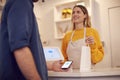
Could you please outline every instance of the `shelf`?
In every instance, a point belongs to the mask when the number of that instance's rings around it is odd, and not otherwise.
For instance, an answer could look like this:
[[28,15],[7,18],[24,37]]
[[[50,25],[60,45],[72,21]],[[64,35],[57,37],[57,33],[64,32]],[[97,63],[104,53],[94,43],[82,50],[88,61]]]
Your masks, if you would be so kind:
[[[74,1],[64,2],[56,5],[54,8],[54,27],[55,31],[54,35],[55,33],[55,38],[58,39],[62,39],[64,37],[65,33],[71,30],[72,30],[71,17],[72,13],[72,9],[74,6],[75,5],[81,5],[85,6],[88,10],[89,14],[91,14],[91,5],[90,7],[91,3],[92,0],[76,0]],[[67,12],[68,10],[69,12],[70,13]]]
[[64,18],[66,19],[61,19],[54,21],[57,23],[62,22],[71,21],[71,18]]

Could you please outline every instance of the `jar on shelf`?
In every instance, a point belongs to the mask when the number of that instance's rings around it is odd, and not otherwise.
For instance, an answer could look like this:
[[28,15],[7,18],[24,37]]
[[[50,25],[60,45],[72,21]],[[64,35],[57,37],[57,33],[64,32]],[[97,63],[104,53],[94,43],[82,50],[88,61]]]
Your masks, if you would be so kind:
[[67,13],[66,15],[67,11],[65,7],[62,11],[62,19],[67,18]]
[[67,13],[66,17],[69,18],[71,17],[72,13],[72,9],[71,8],[67,8],[66,11],[66,15]]

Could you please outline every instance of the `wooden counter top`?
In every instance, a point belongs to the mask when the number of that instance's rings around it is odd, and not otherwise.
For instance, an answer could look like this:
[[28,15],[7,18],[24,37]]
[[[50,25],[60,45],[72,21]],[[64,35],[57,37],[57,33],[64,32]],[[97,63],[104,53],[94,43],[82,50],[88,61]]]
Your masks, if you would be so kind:
[[72,70],[68,72],[58,72],[48,71],[48,76],[51,77],[95,77],[100,76],[98,77],[103,76],[120,76],[120,68],[109,68],[105,69],[92,69],[91,71],[85,72],[79,72],[79,70],[75,69],[76,70]]

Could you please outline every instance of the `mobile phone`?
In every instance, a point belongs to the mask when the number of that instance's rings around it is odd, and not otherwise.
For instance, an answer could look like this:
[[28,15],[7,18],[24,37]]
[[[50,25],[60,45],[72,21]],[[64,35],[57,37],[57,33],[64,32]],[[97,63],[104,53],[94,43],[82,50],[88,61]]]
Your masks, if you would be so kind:
[[66,69],[70,67],[73,61],[66,61],[62,66],[61,68],[64,69]]

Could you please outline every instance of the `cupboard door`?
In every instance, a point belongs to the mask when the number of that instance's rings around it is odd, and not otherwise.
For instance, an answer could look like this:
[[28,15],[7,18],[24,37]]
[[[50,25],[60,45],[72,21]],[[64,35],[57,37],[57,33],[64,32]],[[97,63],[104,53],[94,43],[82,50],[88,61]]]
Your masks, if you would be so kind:
[[120,36],[119,38],[120,30],[120,6],[116,6],[118,7],[109,8],[109,21],[110,25],[109,23],[110,27],[109,25],[110,33],[110,37],[111,51],[112,55],[111,53],[112,57],[112,66],[115,67],[120,67],[120,61],[119,63],[120,59]]

